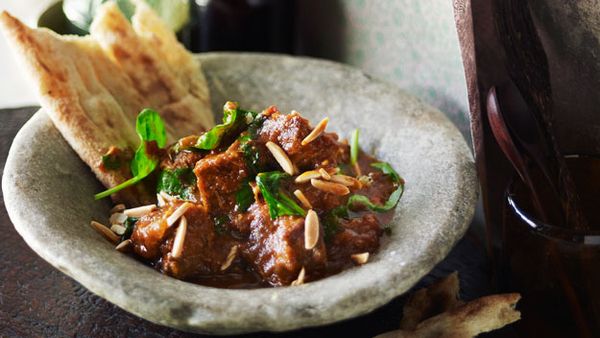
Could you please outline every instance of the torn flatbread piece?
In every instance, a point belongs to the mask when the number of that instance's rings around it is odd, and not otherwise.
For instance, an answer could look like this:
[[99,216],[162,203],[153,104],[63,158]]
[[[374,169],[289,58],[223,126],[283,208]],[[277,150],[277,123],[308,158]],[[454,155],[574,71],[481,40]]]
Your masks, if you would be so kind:
[[402,319],[400,324],[400,328],[406,330],[412,330],[416,328],[420,322],[437,314],[451,310],[463,304],[459,299],[459,283],[458,272],[455,271],[449,275],[439,280],[428,287],[418,290],[412,295],[404,306]]
[[[206,81],[196,60],[177,41],[174,35],[145,4],[137,4],[133,27],[122,14],[114,2],[107,2],[101,8],[92,25],[91,35],[82,37],[58,35],[46,29],[32,29],[6,12],[0,13],[0,25],[16,56],[33,80],[41,105],[69,144],[106,187],[113,187],[130,178],[127,159],[131,157],[140,142],[135,131],[136,116],[144,108],[150,108],[159,112],[165,121],[169,143],[189,134],[197,134],[212,127],[214,123]],[[153,194],[144,191],[145,187],[139,184],[113,195],[113,200],[133,206],[141,204],[153,198]],[[117,152],[126,163],[122,168],[109,170],[103,166],[101,158],[109,152]]]
[[458,274],[455,272],[426,288],[415,292],[404,306],[404,317],[400,325],[400,329],[379,335],[375,338],[468,338],[503,327],[520,319],[520,312],[515,309],[516,305],[520,298],[518,293],[501,294],[482,297],[467,303],[462,302],[458,297],[459,287]]

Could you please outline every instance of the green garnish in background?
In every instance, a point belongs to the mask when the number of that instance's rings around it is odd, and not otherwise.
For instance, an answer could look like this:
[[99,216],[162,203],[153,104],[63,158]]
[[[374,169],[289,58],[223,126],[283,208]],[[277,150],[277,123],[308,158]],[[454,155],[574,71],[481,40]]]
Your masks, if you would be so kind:
[[159,162],[159,157],[155,154],[149,154],[147,151],[147,145],[153,141],[158,148],[165,148],[167,139],[164,123],[158,113],[150,109],[144,109],[138,116],[136,120],[136,131],[141,141],[140,145],[136,151],[130,167],[133,177],[130,179],[114,187],[95,195],[96,200],[110,196],[112,194],[137,183],[149,175],[157,166]]
[[[145,0],[146,3],[153,9],[169,28],[176,32],[180,30],[189,22],[190,16],[190,2],[187,0]],[[78,30],[77,34],[88,34],[90,26],[101,5],[110,0],[63,0],[63,11],[68,19]],[[135,6],[132,0],[115,0],[121,11],[129,21],[135,12]]]

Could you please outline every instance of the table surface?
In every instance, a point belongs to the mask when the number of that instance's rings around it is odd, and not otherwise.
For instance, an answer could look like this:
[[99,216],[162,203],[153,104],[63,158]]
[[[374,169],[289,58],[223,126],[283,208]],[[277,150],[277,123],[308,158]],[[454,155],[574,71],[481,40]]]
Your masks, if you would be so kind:
[[[6,211],[3,196],[0,192],[0,272],[0,337],[25,336],[46,336],[61,337],[65,336],[104,337],[136,336],[151,337],[189,337],[198,336],[154,324],[126,312],[90,292],[74,280],[55,269],[35,254],[20,237],[13,227]],[[466,235],[440,264],[414,287],[423,287],[455,270],[459,271],[462,298],[468,300],[492,293],[489,282],[489,267],[485,254],[480,225],[472,224]],[[368,315],[327,326],[277,334],[265,333],[247,335],[243,337],[296,337],[335,336],[369,337],[398,327],[406,294]],[[0,175],[3,170],[9,148],[16,133],[38,108],[0,109]],[[497,337],[510,335],[510,329],[503,329],[489,336]]]

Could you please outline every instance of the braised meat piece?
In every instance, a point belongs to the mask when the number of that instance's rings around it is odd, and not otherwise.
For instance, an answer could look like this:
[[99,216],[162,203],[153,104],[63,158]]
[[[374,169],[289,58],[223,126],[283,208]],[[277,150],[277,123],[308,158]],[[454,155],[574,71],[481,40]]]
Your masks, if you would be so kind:
[[232,247],[240,244],[230,236],[224,233],[217,233],[214,223],[209,214],[202,208],[194,208],[186,212],[186,218],[188,222],[186,234],[181,257],[175,258],[172,255],[173,244],[175,231],[173,231],[173,235],[166,241],[162,247],[163,256],[161,270],[170,275],[180,279],[189,279],[200,276],[221,273],[222,268]]
[[328,248],[329,261],[333,270],[339,270],[350,263],[352,254],[368,252],[375,252],[379,246],[379,239],[383,232],[378,220],[374,214],[368,213],[363,216],[349,219],[340,219],[339,225],[339,229],[335,234]]
[[333,133],[324,133],[319,137],[306,145],[302,146],[301,142],[312,130],[308,121],[295,112],[288,114],[283,114],[279,112],[272,112],[267,118],[258,132],[257,140],[260,144],[261,152],[267,152],[263,145],[270,141],[276,143],[286,152],[290,159],[301,171],[313,169],[328,164],[334,166],[339,162],[343,162],[347,157],[347,152],[344,151],[344,147],[337,142],[338,138],[337,134]]
[[246,179],[248,175],[248,170],[242,153],[239,148],[239,142],[235,142],[224,152],[207,156],[198,161],[195,166],[194,171],[197,178],[197,184],[200,196],[199,200],[206,208],[212,212],[220,212],[225,215],[229,211],[234,209],[236,201],[236,192],[241,188],[243,184],[247,184]]
[[149,213],[142,217],[137,221],[131,237],[131,239],[134,245],[134,250],[136,254],[148,260],[158,260],[161,256],[161,252],[160,248],[162,244],[171,232],[166,222],[166,216],[174,211],[170,205],[165,208],[157,209]]
[[163,158],[160,165],[161,169],[168,169],[170,170],[184,168],[193,168],[199,160],[203,158],[205,155],[197,151],[187,150],[183,150],[176,153],[172,153],[171,156],[167,156]]
[[157,262],[159,269],[165,273],[180,279],[187,279],[198,276],[214,273],[219,273],[223,264],[226,260],[232,246],[240,244],[233,238],[225,234],[218,234],[211,217],[202,206],[192,205],[185,213],[187,224],[181,257],[174,258],[172,254],[174,240],[179,221],[169,227],[166,220],[182,203],[178,203],[158,209],[139,219],[131,238],[136,254],[148,260]]
[[249,210],[253,217],[251,224],[251,233],[244,250],[244,255],[254,266],[262,277],[272,285],[288,285],[297,278],[301,269],[305,267],[308,279],[310,279],[310,273],[324,268],[327,258],[324,242],[322,236],[315,247],[309,250],[305,249],[304,238],[304,218],[296,216],[283,216],[271,221],[267,205],[263,203],[254,203]]

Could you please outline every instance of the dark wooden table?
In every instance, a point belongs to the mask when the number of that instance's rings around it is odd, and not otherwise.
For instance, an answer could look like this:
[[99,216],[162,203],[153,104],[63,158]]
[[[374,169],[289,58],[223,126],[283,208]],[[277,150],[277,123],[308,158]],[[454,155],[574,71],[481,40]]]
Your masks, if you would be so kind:
[[[65,337],[70,336],[93,337],[189,337],[198,336],[154,324],[126,312],[88,291],[78,283],[52,267],[33,252],[15,231],[5,209],[4,197],[0,194],[0,337]],[[468,300],[492,293],[489,283],[488,265],[481,236],[481,225],[473,224],[466,235],[451,252],[447,258],[417,284],[415,288],[423,287],[455,270],[459,271],[462,286],[461,297]],[[365,316],[327,326],[278,334],[264,333],[248,335],[243,337],[318,337],[325,336],[368,337],[397,328],[406,296],[400,296],[381,308]],[[2,173],[9,148],[16,133],[35,111],[36,107],[0,110],[0,173]],[[506,336],[506,330],[501,330],[493,336]]]

